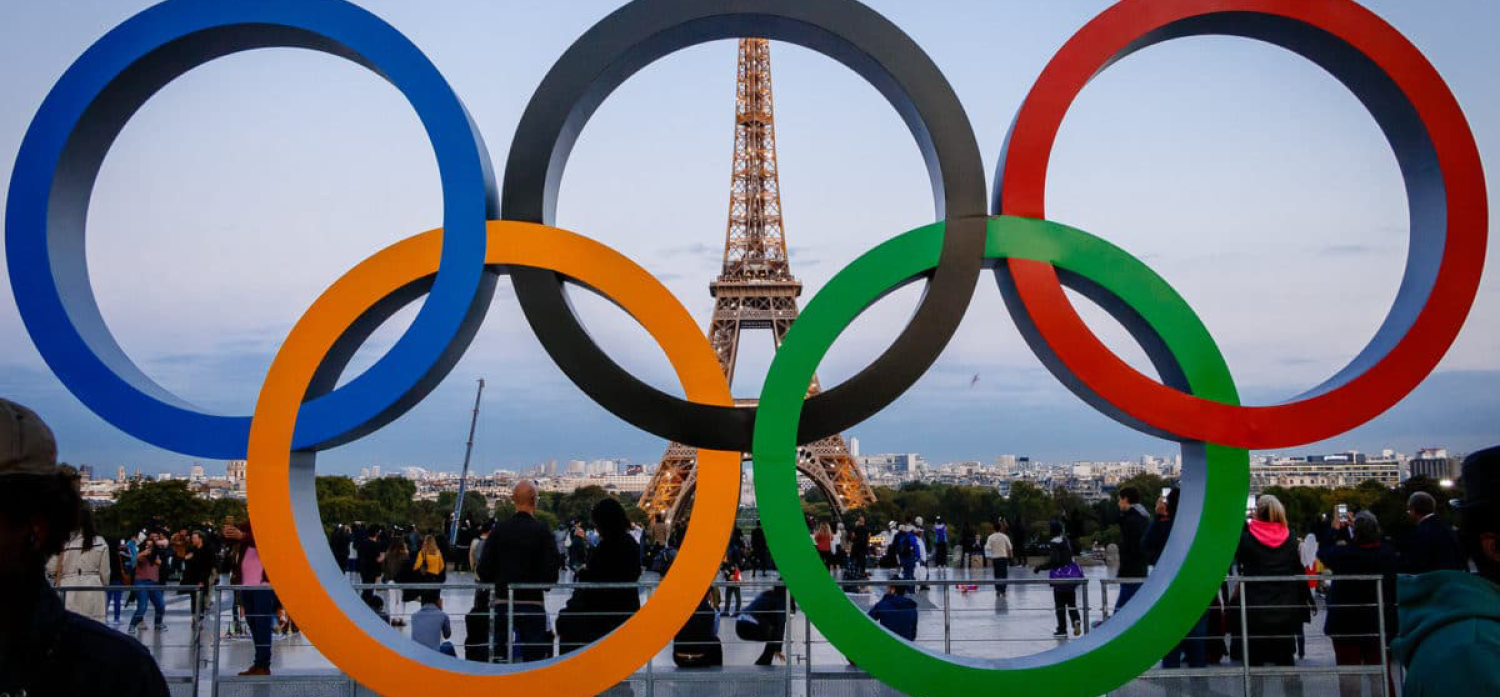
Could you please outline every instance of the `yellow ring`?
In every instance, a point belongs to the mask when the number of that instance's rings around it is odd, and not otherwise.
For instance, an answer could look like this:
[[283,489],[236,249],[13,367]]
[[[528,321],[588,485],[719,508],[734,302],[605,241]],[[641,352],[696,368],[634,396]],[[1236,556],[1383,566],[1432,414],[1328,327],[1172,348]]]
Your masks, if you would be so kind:
[[[357,621],[339,610],[330,593],[355,595],[350,586],[325,587],[301,543],[298,520],[308,527],[319,524],[314,501],[294,501],[292,494],[292,437],[298,411],[315,370],[339,337],[368,309],[397,290],[437,272],[440,257],[441,228],[398,242],[361,263],[324,292],[294,327],[273,361],[255,408],[248,446],[247,494],[259,552],[282,602],[320,652],[366,687],[385,695],[502,694],[592,695],[624,680],[666,646],[694,611],[715,576],[728,541],[738,503],[741,457],[737,452],[700,450],[696,504],[685,541],[669,572],[641,610],[613,632],[589,647],[549,661],[511,666],[465,662],[417,647],[390,628],[374,628],[374,615]],[[685,308],[652,275],[617,252],[587,238],[549,226],[507,221],[489,221],[486,263],[551,269],[585,284],[612,300],[644,326],[668,356],[689,400],[721,406],[733,405],[729,387],[710,345]],[[369,632],[388,632],[389,644]]]

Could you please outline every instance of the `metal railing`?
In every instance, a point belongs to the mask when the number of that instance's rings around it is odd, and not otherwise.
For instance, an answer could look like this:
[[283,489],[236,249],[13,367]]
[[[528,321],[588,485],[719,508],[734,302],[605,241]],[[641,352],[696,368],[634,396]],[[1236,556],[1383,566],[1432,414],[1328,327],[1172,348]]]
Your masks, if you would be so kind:
[[[1237,678],[1244,695],[1258,694],[1253,681],[1302,680],[1315,676],[1381,683],[1370,692],[1390,697],[1394,672],[1387,649],[1386,592],[1380,576],[1226,577],[1226,593],[1209,609],[1239,616],[1235,633],[1185,637],[1185,641],[1229,641],[1229,662],[1204,667],[1152,668],[1137,678],[1142,681]],[[915,643],[932,650],[964,657],[1001,658],[1033,653],[1086,634],[1111,618],[1111,588],[1145,579],[1098,578],[1066,579],[980,577],[913,580],[878,578],[837,582],[854,598],[879,595],[883,587],[902,586],[921,602]],[[236,642],[239,626],[270,620],[275,631],[295,636],[294,618],[243,613],[236,594],[267,587],[165,585],[144,589],[131,586],[73,586],[56,589],[61,593],[100,592],[138,594],[132,617],[154,612],[148,593],[162,593],[169,625],[188,629],[160,634],[153,626],[138,634],[161,665],[174,694],[219,696],[222,687],[248,683],[321,684],[339,694],[356,695],[362,689],[303,642],[269,638],[271,652],[297,656],[268,677],[225,674],[226,645],[242,663],[245,653]],[[1251,612],[1289,608],[1250,605],[1242,588],[1259,583],[1308,583],[1366,582],[1375,587],[1375,603],[1342,606],[1375,614],[1377,632],[1343,636],[1338,639],[1373,640],[1379,645],[1379,665],[1258,665],[1250,650],[1268,641],[1296,641],[1293,634],[1252,634]],[[660,652],[628,679],[652,696],[660,685],[729,681],[758,685],[766,693],[813,695],[815,682],[872,681],[871,677],[848,662],[818,631],[805,614],[800,623],[794,596],[781,611],[781,636],[744,641],[717,625],[712,641],[682,642],[663,648],[668,657],[673,648],[718,644],[723,666],[708,670],[676,667]],[[516,635],[515,594],[519,591],[545,589],[544,622],[557,630],[557,617],[625,619],[629,612],[559,609],[568,592],[634,588],[641,605],[648,603],[657,580],[629,583],[561,583],[533,586],[513,584],[502,597],[442,612],[459,626],[479,609],[490,634],[477,643],[467,630],[452,633],[457,657],[480,655],[492,662],[516,663],[525,654],[555,656],[573,642],[550,631],[538,642]],[[477,593],[493,597],[493,585],[469,583],[425,584],[353,584],[357,592],[437,591],[444,598],[472,599]],[[710,609],[722,618],[739,616],[727,606],[732,591],[736,591],[743,611],[760,592],[779,586],[778,580],[765,578],[712,584],[725,605]],[[783,666],[739,666],[756,644],[780,643]],[[1067,626],[1069,607],[1050,602],[1054,587],[1075,588],[1077,623]],[[1042,627],[1030,619],[1048,613],[1059,621],[1054,634],[1013,630]],[[409,617],[398,595],[397,607],[389,609],[389,620],[398,624]],[[1303,639],[1310,643],[1322,634],[1310,630]],[[1003,613],[1003,622],[985,619]],[[1326,600],[1313,607],[1327,609]]]

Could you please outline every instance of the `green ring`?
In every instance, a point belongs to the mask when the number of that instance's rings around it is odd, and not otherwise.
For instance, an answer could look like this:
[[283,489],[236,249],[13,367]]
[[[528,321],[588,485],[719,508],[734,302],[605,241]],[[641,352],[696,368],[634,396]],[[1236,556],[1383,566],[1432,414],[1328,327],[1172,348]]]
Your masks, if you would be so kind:
[[[1244,502],[1250,484],[1247,450],[1211,444],[1185,443],[1184,486],[1175,533],[1158,569],[1179,563],[1175,575],[1153,574],[1126,608],[1085,637],[1035,655],[997,660],[960,657],[933,652],[903,640],[869,619],[833,581],[808,539],[796,482],[796,434],[803,401],[816,367],[844,328],[885,293],[936,267],[945,225],[938,222],[895,237],[868,252],[836,275],[808,304],[776,353],[761,392],[753,439],[754,486],[767,541],[788,588],[829,641],[870,675],[903,692],[919,696],[1001,694],[1011,697],[1102,694],[1121,686],[1151,666],[1186,635],[1203,613],[1229,567],[1243,523]],[[1018,258],[1046,262],[1096,283],[1136,312],[1157,333],[1197,396],[1229,404],[1240,403],[1230,373],[1213,339],[1183,299],[1138,259],[1090,234],[1054,222],[998,215],[988,220],[986,259]],[[1203,455],[1190,472],[1188,454]],[[1182,538],[1182,529],[1192,527],[1192,538]]]

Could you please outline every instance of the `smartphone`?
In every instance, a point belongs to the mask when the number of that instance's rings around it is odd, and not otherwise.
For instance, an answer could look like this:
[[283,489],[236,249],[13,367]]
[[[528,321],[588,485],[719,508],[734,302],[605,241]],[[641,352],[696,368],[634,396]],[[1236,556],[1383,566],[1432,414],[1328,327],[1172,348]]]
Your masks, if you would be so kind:
[[1256,496],[1252,495],[1247,496],[1246,511],[1247,516],[1252,515],[1257,506]]
[[1164,487],[1161,489],[1160,496],[1162,498],[1168,498],[1171,492],[1171,487]]
[[1335,511],[1336,519],[1341,520],[1345,520],[1348,515],[1348,504],[1338,504]]

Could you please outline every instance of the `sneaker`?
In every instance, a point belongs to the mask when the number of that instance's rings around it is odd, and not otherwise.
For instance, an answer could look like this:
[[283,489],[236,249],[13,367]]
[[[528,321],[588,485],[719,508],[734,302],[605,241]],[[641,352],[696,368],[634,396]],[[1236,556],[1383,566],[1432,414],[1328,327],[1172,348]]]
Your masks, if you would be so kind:
[[271,676],[270,668],[258,666],[254,666],[238,674],[241,676]]
[[1053,634],[1053,638],[1066,638],[1068,635],[1065,629],[1060,628],[1055,630]]
[[1072,624],[1074,636],[1081,636],[1082,630],[1081,622],[1075,619]]

